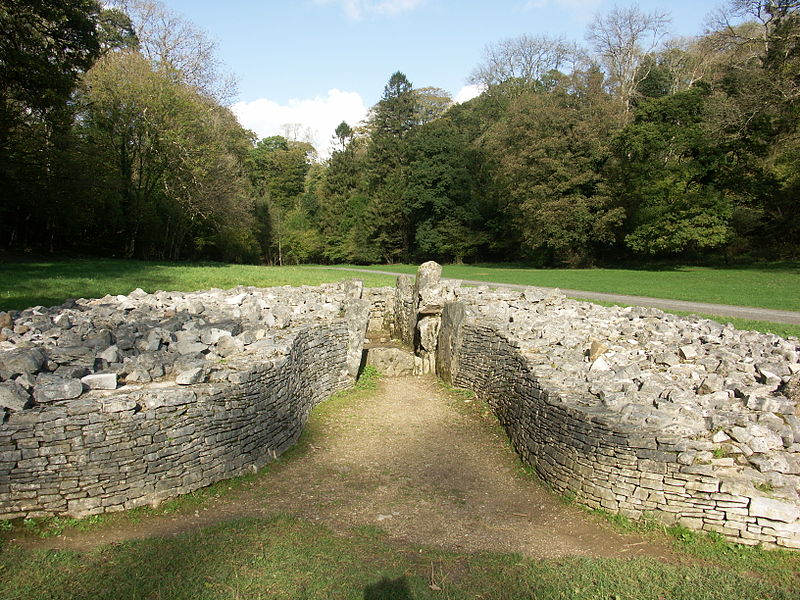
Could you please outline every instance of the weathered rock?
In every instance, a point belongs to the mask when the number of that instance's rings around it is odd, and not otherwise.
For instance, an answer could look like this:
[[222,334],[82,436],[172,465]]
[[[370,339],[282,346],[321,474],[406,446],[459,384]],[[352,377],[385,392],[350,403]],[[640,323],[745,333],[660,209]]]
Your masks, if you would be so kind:
[[97,373],[87,375],[81,378],[81,382],[89,389],[109,390],[113,390],[117,388],[117,377],[116,373]]
[[590,345],[588,352],[588,357],[590,362],[594,361],[603,354],[605,354],[609,349],[607,345],[602,342],[595,340],[593,340]]
[[441,320],[438,316],[425,316],[420,319],[418,323],[419,337],[419,342],[421,349],[427,352],[434,352],[436,349]]
[[28,407],[31,402],[30,394],[20,385],[15,382],[2,382],[0,385],[0,408],[5,408],[16,411],[21,411]]
[[782,501],[763,497],[754,497],[750,502],[748,512],[750,516],[766,518],[775,521],[790,523],[795,522],[800,516],[800,509],[797,505]]
[[32,374],[41,370],[44,366],[48,357],[42,348],[26,348],[25,349],[13,350],[0,355],[0,369],[7,372],[12,376],[25,373]]
[[46,378],[40,377],[37,381],[34,387],[34,398],[37,403],[42,404],[62,400],[66,400],[79,397],[83,392],[83,387],[82,382],[78,379],[65,379],[53,376]]
[[399,376],[410,376],[414,374],[414,355],[408,351],[399,348],[387,347],[377,347],[367,350],[367,365],[375,367],[378,371],[386,376],[394,377]]
[[176,383],[183,385],[191,385],[201,383],[205,381],[207,374],[207,370],[201,366],[179,371],[176,377]]
[[0,311],[0,329],[13,329],[13,320],[10,314],[7,312]]
[[800,407],[800,372],[797,372],[790,377],[788,381],[783,387],[781,391],[783,395],[796,405]]

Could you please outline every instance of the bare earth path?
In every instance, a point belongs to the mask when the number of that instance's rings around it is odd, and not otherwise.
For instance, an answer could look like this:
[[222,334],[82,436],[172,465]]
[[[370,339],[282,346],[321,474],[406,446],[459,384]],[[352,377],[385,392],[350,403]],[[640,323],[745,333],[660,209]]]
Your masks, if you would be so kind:
[[312,418],[312,444],[303,455],[283,461],[248,487],[234,491],[185,514],[148,518],[137,524],[122,520],[100,530],[44,540],[22,542],[27,546],[84,549],[125,539],[176,534],[235,517],[265,517],[288,513],[345,532],[356,526],[375,526],[387,532],[389,539],[459,550],[517,552],[537,559],[571,555],[628,557],[646,555],[670,559],[669,550],[649,543],[636,536],[619,534],[577,507],[567,505],[537,482],[520,474],[518,464],[502,430],[484,408],[442,389],[433,378],[384,378],[377,392],[332,402],[324,418]]
[[[616,294],[559,288],[562,293],[569,297],[587,300],[596,300],[621,304],[656,308],[666,311],[680,311],[734,318],[800,325],[800,312],[796,311],[768,309],[741,306],[717,304]],[[459,280],[462,284],[476,286],[487,285],[494,288],[499,288],[523,290],[531,286],[518,284],[500,283],[472,280]],[[321,267],[319,268],[397,276],[404,273],[389,271],[340,267]],[[444,280],[455,281],[451,279],[443,278]]]

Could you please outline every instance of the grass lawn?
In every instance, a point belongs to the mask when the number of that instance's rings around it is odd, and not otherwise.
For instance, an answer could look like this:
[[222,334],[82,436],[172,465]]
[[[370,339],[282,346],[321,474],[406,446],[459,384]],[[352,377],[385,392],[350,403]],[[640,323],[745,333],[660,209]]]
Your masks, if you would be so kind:
[[[800,311],[800,263],[773,263],[742,268],[677,267],[658,269],[534,269],[495,264],[477,265],[447,265],[443,267],[443,276],[450,278],[559,288],[610,293],[774,309]],[[363,267],[369,269],[393,271],[414,274],[418,266],[395,264]]]
[[700,564],[666,564],[653,559],[622,560],[574,558],[535,561],[515,555],[455,553],[391,541],[379,527],[361,526],[346,534],[336,534],[322,526],[286,516],[265,520],[237,520],[178,537],[128,542],[90,552],[4,550],[0,556],[0,600],[76,600],[113,600],[133,598],[168,600],[268,599],[323,599],[384,600],[489,598],[494,599],[602,599],[651,600],[756,599],[787,600],[796,598],[796,580],[790,570],[798,561],[781,557],[789,571],[781,575],[760,573],[743,567],[719,565],[707,559]]
[[354,278],[362,279],[367,286],[393,285],[395,277],[381,275],[357,274],[300,267],[272,267],[215,263],[176,263],[133,261],[109,259],[73,259],[64,261],[0,263],[0,310],[18,310],[37,305],[49,306],[58,305],[70,298],[88,298],[101,297],[107,294],[127,294],[138,287],[150,293],[157,290],[174,291],[192,291],[216,287],[226,289],[239,285],[265,287],[288,285],[312,285]]

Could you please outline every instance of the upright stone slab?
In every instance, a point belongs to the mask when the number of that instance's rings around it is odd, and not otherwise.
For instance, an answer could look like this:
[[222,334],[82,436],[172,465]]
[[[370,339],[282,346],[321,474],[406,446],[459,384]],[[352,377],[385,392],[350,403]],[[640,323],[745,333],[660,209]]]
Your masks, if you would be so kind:
[[436,347],[442,312],[445,300],[440,283],[442,268],[439,264],[433,261],[429,261],[419,266],[414,288],[414,333],[413,340],[415,353],[421,360],[417,362],[418,374],[426,374],[435,372],[435,363]]

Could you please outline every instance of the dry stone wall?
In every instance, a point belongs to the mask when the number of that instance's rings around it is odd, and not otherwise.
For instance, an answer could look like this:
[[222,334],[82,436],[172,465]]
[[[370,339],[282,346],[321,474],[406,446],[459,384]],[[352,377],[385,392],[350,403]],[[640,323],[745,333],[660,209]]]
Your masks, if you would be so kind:
[[646,513],[699,530],[715,531],[739,543],[800,548],[800,431],[797,399],[789,396],[799,370],[799,340],[743,331],[698,318],[681,319],[652,309],[604,307],[569,300],[557,293],[531,289],[523,293],[455,288],[456,301],[444,305],[436,357],[437,374],[453,385],[474,390],[492,406],[518,453],[558,492],[574,495],[583,504],[638,518]]
[[373,357],[400,374],[435,372],[450,384],[474,390],[493,407],[518,453],[558,492],[575,495],[579,502],[638,518],[648,512],[691,528],[718,532],[737,542],[800,548],[800,341],[736,329],[699,318],[679,318],[654,309],[603,307],[569,300],[558,293],[531,288],[523,292],[505,292],[441,282],[439,265],[426,262],[415,281],[401,276],[396,287],[364,290],[358,282],[309,288],[242,288],[182,294],[161,292],[75,301],[50,309],[38,307],[0,317],[0,518],[64,513],[78,515],[118,510],[159,501],[265,465],[297,439],[312,406],[353,381],[362,363],[365,331],[386,331],[416,352],[414,357],[397,348],[377,348]]
[[0,418],[0,518],[57,514],[83,515],[120,510],[157,502],[257,468],[269,462],[298,439],[311,407],[353,382],[359,368],[370,306],[361,297],[361,284],[341,284],[311,288],[293,288],[214,290],[189,294],[135,292],[130,295],[90,301],[81,300],[50,309],[38,307],[7,317],[0,349]]

